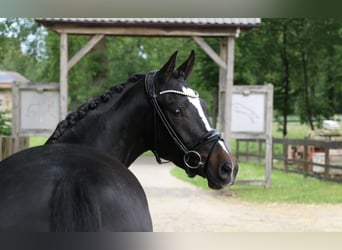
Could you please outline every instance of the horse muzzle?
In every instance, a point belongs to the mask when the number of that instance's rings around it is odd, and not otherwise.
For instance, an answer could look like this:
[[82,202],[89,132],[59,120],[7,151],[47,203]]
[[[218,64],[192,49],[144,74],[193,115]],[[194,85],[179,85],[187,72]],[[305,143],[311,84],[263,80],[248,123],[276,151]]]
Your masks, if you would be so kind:
[[231,162],[226,161],[219,167],[218,172],[218,176],[225,186],[226,185],[230,185],[234,184],[235,180],[238,170],[237,164],[235,164]]

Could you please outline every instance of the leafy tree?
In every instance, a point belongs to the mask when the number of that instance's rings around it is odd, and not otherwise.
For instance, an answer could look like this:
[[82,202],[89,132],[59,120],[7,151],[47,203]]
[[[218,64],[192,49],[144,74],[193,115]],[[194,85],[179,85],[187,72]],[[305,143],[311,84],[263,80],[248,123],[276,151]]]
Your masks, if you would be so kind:
[[335,19],[300,19],[297,23],[297,29],[295,30],[296,38],[294,46],[296,53],[293,65],[298,67],[293,67],[294,76],[294,80],[297,84],[292,87],[296,90],[297,96],[296,104],[298,114],[303,122],[308,123],[313,131],[320,124],[322,119],[328,119],[338,112],[337,105],[339,101],[338,97],[341,90],[339,82],[341,81],[341,60],[342,55],[338,50],[342,41],[338,31],[341,27],[342,23]]
[[263,19],[260,27],[242,35],[237,41],[235,82],[258,84],[263,84],[267,81],[275,85],[274,102],[276,113],[281,114],[283,136],[287,135],[287,118],[289,114],[297,114],[303,123],[309,124],[312,129],[316,128],[314,121],[319,123],[322,119],[331,117],[341,110],[341,87],[340,83],[342,70],[341,63],[341,19]]
[[[342,24],[341,19],[335,18],[313,19],[281,19],[263,19],[260,27],[244,33],[236,40],[234,75],[234,84],[252,85],[262,85],[266,83],[271,83],[275,86],[274,101],[275,113],[281,117],[283,135],[287,135],[287,116],[294,113],[299,116],[302,122],[310,125],[313,130],[317,127],[319,121],[331,117],[342,110],[342,44]],[[157,69],[175,50],[179,50],[179,63],[184,60],[192,48],[196,51],[197,58],[194,71],[190,81],[194,88],[199,89],[201,96],[208,102],[212,117],[216,122],[217,108],[219,67],[189,38],[185,39],[176,38],[106,37],[97,46],[69,71],[69,96],[71,109],[87,100],[90,96],[95,96],[114,84],[125,81],[134,73]],[[47,31],[32,19],[21,19],[13,18],[0,21],[0,68],[17,71],[33,81],[59,82],[59,35],[53,32]],[[89,36],[69,36],[69,57],[73,55],[88,42]],[[205,39],[218,54],[219,52],[219,38]]]
[[44,74],[45,64],[44,60],[45,44],[44,37],[45,39],[45,30],[36,23],[33,19],[15,18],[9,18],[0,22],[0,69],[14,71],[16,71],[33,81],[40,81],[40,80]]

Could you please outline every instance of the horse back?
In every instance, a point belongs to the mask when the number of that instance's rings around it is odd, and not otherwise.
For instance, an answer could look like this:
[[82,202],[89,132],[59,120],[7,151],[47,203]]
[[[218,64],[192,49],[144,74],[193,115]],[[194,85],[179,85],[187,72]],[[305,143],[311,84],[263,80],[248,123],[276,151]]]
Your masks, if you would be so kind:
[[115,159],[92,148],[69,144],[51,144],[22,151],[0,162],[0,231],[7,231],[147,231],[152,231],[152,225],[145,194],[140,184],[132,173],[128,169]]

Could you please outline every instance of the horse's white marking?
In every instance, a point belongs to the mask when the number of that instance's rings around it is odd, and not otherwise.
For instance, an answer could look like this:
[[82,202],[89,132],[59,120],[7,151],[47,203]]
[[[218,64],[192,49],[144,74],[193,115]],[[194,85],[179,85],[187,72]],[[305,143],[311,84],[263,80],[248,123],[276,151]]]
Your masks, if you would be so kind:
[[[211,127],[209,122],[206,116],[201,105],[200,100],[199,98],[188,97],[189,102],[195,107],[198,112],[198,114],[203,122],[203,123],[204,124],[207,131],[208,132],[214,129]],[[183,92],[188,95],[191,96],[197,95],[196,94],[196,92],[190,88],[184,87],[182,87]]]
[[[191,104],[195,107],[207,131],[208,132],[212,130],[213,130],[207,118],[201,105],[200,100],[197,96],[199,94],[190,88],[185,87],[181,87],[184,94],[188,99]],[[227,184],[229,185],[233,184],[235,180],[234,179],[234,170],[236,167],[233,160],[232,160],[230,151],[229,150],[226,146],[223,141],[219,140],[218,143],[221,148],[225,151],[231,160],[232,168],[230,175],[230,179],[231,181]]]
[[231,154],[230,153],[223,141],[220,141],[218,142],[219,144],[227,154]]

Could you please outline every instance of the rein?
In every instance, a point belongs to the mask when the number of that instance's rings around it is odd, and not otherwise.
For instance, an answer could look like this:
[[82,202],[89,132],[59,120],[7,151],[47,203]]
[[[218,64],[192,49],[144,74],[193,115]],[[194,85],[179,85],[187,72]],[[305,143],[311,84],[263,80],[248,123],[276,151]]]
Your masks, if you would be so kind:
[[[145,88],[147,95],[150,99],[154,112],[154,129],[155,133],[154,138],[154,149],[151,151],[155,154],[156,159],[159,164],[166,163],[162,161],[158,153],[157,148],[157,129],[156,131],[157,123],[157,114],[160,119],[163,125],[180,151],[184,154],[183,158],[184,162],[188,169],[197,169],[201,167],[207,168],[206,167],[209,159],[211,155],[214,148],[218,141],[223,140],[219,132],[215,130],[210,131],[205,135],[196,143],[192,147],[187,147],[183,142],[167,119],[158,102],[157,97],[164,94],[176,94],[186,96],[192,98],[199,98],[199,95],[196,91],[195,94],[188,94],[181,91],[173,90],[166,90],[156,94],[155,85],[155,77],[158,71],[153,71],[146,74],[145,83]],[[196,150],[204,145],[208,144],[213,143],[210,150],[207,158],[204,164],[201,156]]]

